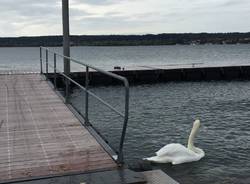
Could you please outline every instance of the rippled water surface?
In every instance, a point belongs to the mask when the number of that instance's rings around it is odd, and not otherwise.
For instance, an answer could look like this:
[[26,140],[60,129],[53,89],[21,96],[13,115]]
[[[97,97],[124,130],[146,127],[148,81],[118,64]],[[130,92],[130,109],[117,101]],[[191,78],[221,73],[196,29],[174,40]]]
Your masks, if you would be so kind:
[[[105,69],[110,70],[117,65],[127,68],[134,68],[135,66],[150,65],[165,65],[199,63],[203,63],[204,66],[227,65],[250,64],[250,44],[248,45],[185,45],[163,46],[138,46],[128,47],[130,46],[122,47],[71,47],[71,56],[76,59]],[[13,69],[31,69],[39,71],[39,48],[18,48],[15,47],[11,48],[0,48],[0,70]],[[54,47],[50,49],[62,54],[62,48]],[[53,54],[49,54],[49,60],[52,65],[53,62]],[[79,66],[72,64],[72,70],[79,70]],[[62,66],[61,58],[57,58],[58,62],[58,67]],[[43,56],[45,56],[44,52]]]
[[[170,164],[154,165],[155,168],[161,168],[179,182],[188,184],[219,183],[237,183],[250,184],[250,82],[244,81],[236,81],[234,82],[186,82],[132,86],[130,90],[131,94],[130,103],[130,113],[125,150],[125,158],[127,163],[139,162],[142,158],[154,155],[154,152],[166,144],[177,142],[185,145],[194,120],[200,118],[202,125],[195,144],[206,152],[205,158],[198,162],[191,163],[174,166]],[[250,64],[250,45],[217,45],[183,46],[121,47],[72,47],[71,52],[73,57],[96,66],[106,69],[111,69],[116,65],[127,66],[150,65],[163,65],[177,63],[184,63],[201,62],[208,66],[246,64]],[[122,119],[110,111],[95,100],[90,97],[90,120],[112,145],[117,148],[122,125]],[[0,48],[0,70],[18,69],[33,70],[39,71],[39,48]],[[118,86],[113,87],[100,87],[90,89],[108,101],[118,109],[123,110],[123,90]],[[84,113],[84,95],[81,91],[76,89],[72,95],[72,103]],[[57,51],[62,52],[61,48],[50,48]]]
[[[250,82],[239,81],[237,82],[186,82],[135,86],[131,87],[131,92],[130,117],[127,137],[125,149],[125,154],[127,163],[137,162],[143,158],[154,155],[154,152],[166,144],[171,143],[177,143],[186,144],[192,126],[192,122],[198,117],[201,121],[201,127],[195,143],[206,152],[206,156],[201,161],[197,162],[173,166],[170,164],[154,165],[155,168],[161,168],[167,173],[181,183],[195,184],[208,183],[250,183],[250,177],[250,90]],[[91,102],[91,114],[90,118],[93,123],[105,136],[114,145],[118,143],[121,126],[121,121],[113,114],[92,99]],[[101,87],[92,89],[96,93],[112,103],[116,107],[121,109],[122,100],[119,100],[123,93],[121,87]],[[79,107],[82,105],[80,98],[83,94],[77,89],[74,93],[72,103]]]

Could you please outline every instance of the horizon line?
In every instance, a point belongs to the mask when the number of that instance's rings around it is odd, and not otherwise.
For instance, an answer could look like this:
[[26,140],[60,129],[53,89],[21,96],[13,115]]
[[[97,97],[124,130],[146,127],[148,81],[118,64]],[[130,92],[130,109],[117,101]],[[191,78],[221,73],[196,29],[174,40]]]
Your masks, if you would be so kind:
[[[171,34],[249,34],[250,32],[180,32],[170,33],[166,33],[162,32],[164,33],[152,33],[134,34],[72,34],[69,36],[139,36],[154,35]],[[54,34],[56,35],[41,35],[23,36],[10,36],[0,37],[1,38],[17,38],[34,37],[47,37],[62,36],[64,35],[60,35]]]

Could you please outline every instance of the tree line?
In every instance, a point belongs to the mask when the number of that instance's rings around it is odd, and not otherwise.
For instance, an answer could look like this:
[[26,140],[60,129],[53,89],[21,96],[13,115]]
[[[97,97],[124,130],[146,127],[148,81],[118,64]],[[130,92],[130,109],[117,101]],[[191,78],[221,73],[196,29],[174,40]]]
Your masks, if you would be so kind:
[[[174,45],[178,44],[182,45],[195,44],[238,44],[236,43],[249,44],[250,42],[250,32],[246,33],[182,33],[166,34],[168,33],[160,34],[132,35],[74,35],[70,36],[70,42],[71,46],[127,46],[150,45]],[[38,36],[34,37],[0,37],[0,47],[31,47],[46,46],[51,47],[58,46],[62,46],[63,40],[62,36]]]

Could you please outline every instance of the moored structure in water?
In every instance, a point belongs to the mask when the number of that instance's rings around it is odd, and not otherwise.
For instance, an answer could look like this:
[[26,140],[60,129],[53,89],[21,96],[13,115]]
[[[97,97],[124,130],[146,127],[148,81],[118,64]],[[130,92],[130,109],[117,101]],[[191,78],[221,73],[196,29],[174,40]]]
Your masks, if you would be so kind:
[[[130,84],[148,84],[168,82],[179,81],[202,81],[233,80],[250,80],[250,65],[240,65],[238,66],[217,66],[211,67],[213,66],[205,67],[201,66],[197,67],[192,66],[171,68],[162,66],[143,66],[135,68],[136,69],[130,68],[126,68],[122,70],[114,70],[109,72],[111,72],[127,78]],[[105,76],[98,72],[94,71],[89,71],[89,84],[94,86],[103,85],[119,85],[119,82],[109,77]],[[85,80],[86,72],[71,72],[70,77],[81,84],[83,84]],[[58,78],[57,82],[59,86],[63,87],[64,84],[62,79]],[[54,73],[48,73],[48,78],[53,79]]]

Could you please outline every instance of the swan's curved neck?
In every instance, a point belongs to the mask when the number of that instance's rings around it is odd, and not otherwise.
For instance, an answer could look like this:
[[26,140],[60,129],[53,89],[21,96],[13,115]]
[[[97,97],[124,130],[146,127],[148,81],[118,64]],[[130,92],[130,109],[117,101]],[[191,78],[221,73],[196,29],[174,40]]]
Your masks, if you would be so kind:
[[194,139],[196,136],[197,135],[200,124],[199,122],[197,123],[195,122],[191,131],[190,136],[189,134],[188,145],[188,149],[193,150],[191,151],[195,151],[194,140]]

